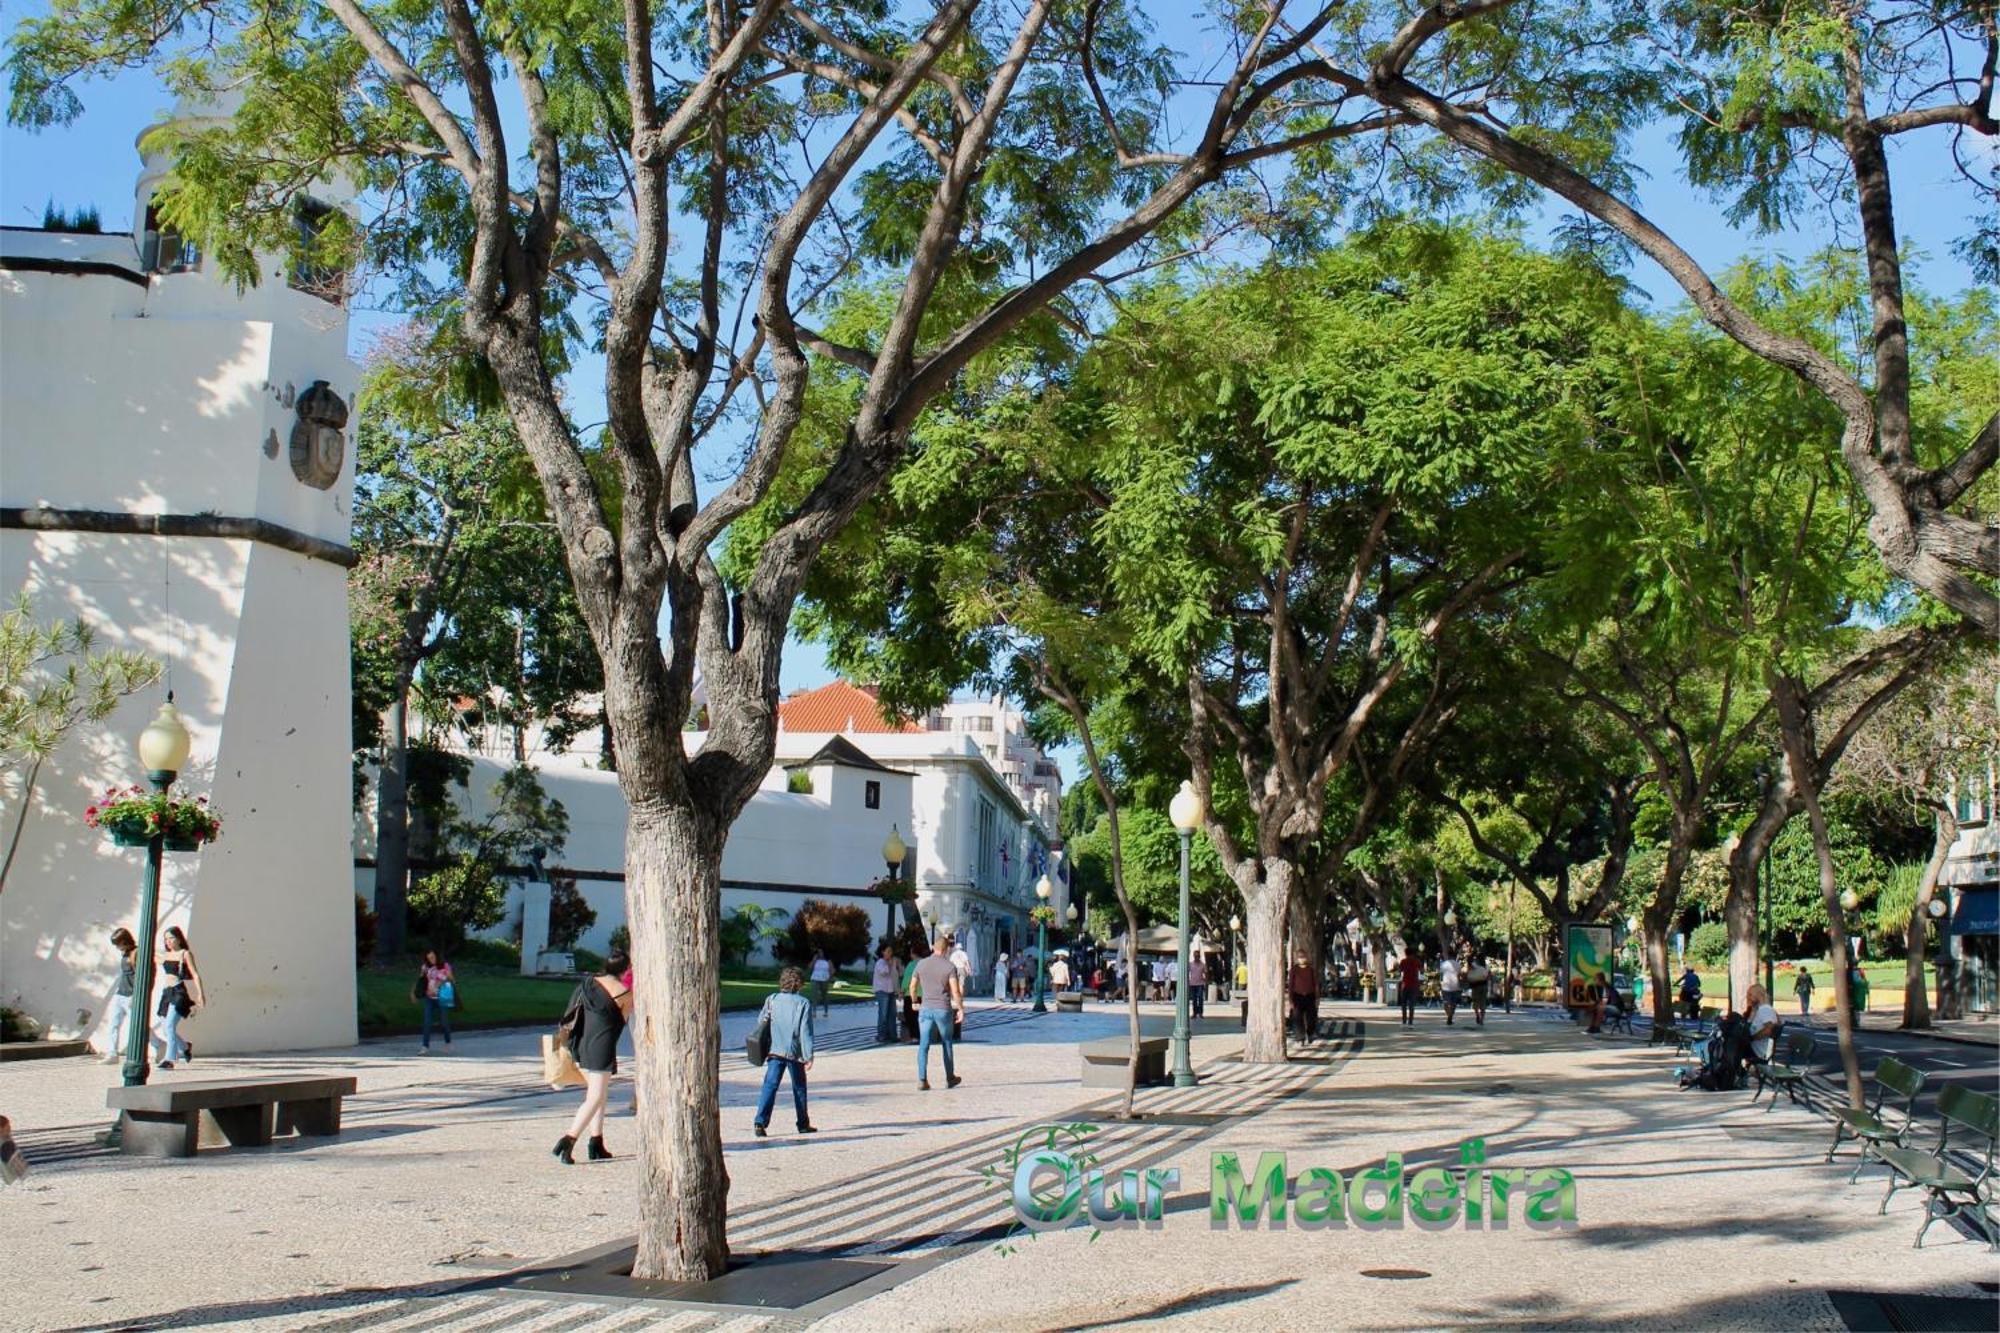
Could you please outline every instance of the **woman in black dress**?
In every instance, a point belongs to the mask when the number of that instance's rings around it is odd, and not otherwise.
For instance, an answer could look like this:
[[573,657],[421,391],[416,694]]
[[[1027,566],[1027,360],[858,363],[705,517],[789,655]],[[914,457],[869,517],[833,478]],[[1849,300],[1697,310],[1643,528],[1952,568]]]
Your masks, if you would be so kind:
[[586,1079],[585,1097],[566,1134],[559,1139],[552,1153],[565,1164],[573,1164],[573,1147],[578,1139],[588,1135],[588,1159],[605,1161],[611,1157],[603,1142],[603,1124],[611,1076],[616,1072],[616,1049],[632,1005],[630,989],[620,979],[630,966],[626,953],[614,949],[605,961],[602,974],[580,983],[576,1004],[581,1012],[571,1031],[570,1050]]

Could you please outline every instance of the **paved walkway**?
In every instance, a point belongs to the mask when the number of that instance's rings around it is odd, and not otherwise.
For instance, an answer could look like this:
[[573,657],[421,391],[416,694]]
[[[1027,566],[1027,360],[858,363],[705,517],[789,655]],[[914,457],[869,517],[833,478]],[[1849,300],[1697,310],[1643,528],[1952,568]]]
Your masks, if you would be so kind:
[[[1329,1005],[1341,1035],[1285,1067],[1242,1066],[1233,1022],[1214,1019],[1195,1045],[1202,1087],[1142,1093],[1141,1108],[1174,1117],[1118,1126],[1076,1083],[1074,1042],[1123,1031],[1120,1010],[1031,1017],[1022,1007],[975,1006],[956,1091],[917,1092],[911,1049],[859,1046],[873,1011],[837,1005],[812,1092],[819,1136],[749,1137],[756,1076],[736,1053],[753,1014],[725,1022],[724,1135],[732,1181],[731,1243],[739,1250],[813,1248],[830,1257],[909,1261],[910,1279],[817,1320],[824,1329],[1044,1329],[1134,1321],[1201,1328],[1626,1327],[1841,1328],[1834,1292],[1852,1288],[1969,1297],[2000,1276],[2000,1260],[1940,1224],[1914,1252],[1919,1202],[1907,1191],[1879,1218],[1880,1169],[1848,1187],[1846,1167],[1821,1164],[1828,1129],[1807,1109],[1749,1109],[1743,1096],[1672,1091],[1666,1050],[1592,1041],[1569,1026],[1524,1014],[1446,1030],[1434,1010],[1405,1030],[1379,1007]],[[466,1034],[454,1056],[417,1057],[408,1040],[308,1055],[197,1063],[186,1076],[312,1068],[355,1073],[363,1085],[340,1141],[296,1141],[180,1162],[121,1159],[89,1146],[114,1068],[60,1060],[0,1068],[0,1109],[14,1116],[36,1174],[0,1195],[10,1272],[0,1328],[384,1329],[387,1333],[612,1333],[798,1326],[793,1313],[680,1310],[462,1288],[505,1269],[629,1237],[636,1225],[630,1121],[615,1113],[608,1136],[618,1161],[566,1170],[546,1156],[576,1097],[538,1088],[533,1032]],[[1211,1230],[1206,1217],[1210,1151],[1286,1151],[1291,1165],[1357,1170],[1399,1151],[1411,1165],[1450,1162],[1475,1137],[1495,1167],[1561,1165],[1578,1177],[1577,1230]],[[1011,1214],[979,1174],[1028,1124],[1067,1116],[1105,1125],[1095,1150],[1108,1168],[1176,1165],[1182,1180],[1166,1220],[1153,1230],[1045,1233],[1002,1254],[994,1243]]]

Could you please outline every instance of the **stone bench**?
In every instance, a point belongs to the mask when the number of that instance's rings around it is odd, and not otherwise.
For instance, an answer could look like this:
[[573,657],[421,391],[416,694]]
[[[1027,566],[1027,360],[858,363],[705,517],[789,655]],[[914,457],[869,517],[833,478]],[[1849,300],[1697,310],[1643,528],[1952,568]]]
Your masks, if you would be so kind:
[[[1130,1049],[1129,1037],[1119,1037],[1078,1044],[1082,1060],[1081,1082],[1083,1087],[1124,1088]],[[1141,1038],[1136,1084],[1140,1086],[1163,1084],[1167,1081],[1166,1065],[1169,1042],[1165,1037]]]
[[182,1080],[107,1090],[106,1105],[120,1113],[122,1151],[128,1155],[156,1157],[192,1157],[202,1146],[264,1146],[278,1133],[333,1137],[341,1131],[341,1098],[355,1094],[357,1083],[354,1077]]
[[1082,1012],[1084,997],[1081,992],[1071,991],[1057,993],[1054,998],[1058,1012]]

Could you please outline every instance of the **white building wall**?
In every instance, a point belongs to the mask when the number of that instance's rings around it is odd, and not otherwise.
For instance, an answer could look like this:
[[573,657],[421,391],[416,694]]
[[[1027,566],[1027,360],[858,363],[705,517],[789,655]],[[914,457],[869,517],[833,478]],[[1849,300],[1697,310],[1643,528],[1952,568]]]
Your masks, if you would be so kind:
[[[810,770],[815,790],[810,794],[789,792],[784,769],[776,766],[731,829],[723,860],[723,914],[746,902],[775,907],[791,913],[808,897],[854,902],[870,912],[872,925],[879,933],[881,902],[865,889],[886,872],[880,849],[893,823],[907,834],[911,827],[911,776],[822,764]],[[582,765],[576,756],[543,756],[532,763],[546,793],[564,804],[571,831],[562,850],[546,859],[550,869],[580,874],[577,887],[598,915],[578,945],[602,953],[613,931],[626,920],[623,882],[626,804],[615,773]],[[473,772],[466,788],[452,790],[453,800],[468,817],[481,818],[492,810],[492,790],[511,760],[484,754],[473,756]],[[521,894],[517,885],[509,893],[506,919],[487,933],[496,939],[510,936],[517,921]],[[881,808],[865,809],[865,783],[881,782]],[[364,823],[357,826],[356,846],[364,855],[370,841]],[[373,884],[371,871],[357,870],[356,881]],[[768,950],[760,950],[757,961],[769,961]]]
[[[172,667],[172,685],[195,742],[186,787],[209,792],[226,819],[222,841],[196,855],[168,855],[160,922],[187,928],[207,984],[209,1007],[187,1027],[194,1042],[215,1053],[343,1044],[355,1039],[349,856],[349,687],[344,569],[249,541],[0,530],[0,596],[32,593],[39,619],[82,615],[97,629],[99,646],[141,649]],[[201,272],[153,278],[142,286],[111,275],[48,273],[0,263],[0,506],[258,517],[345,546],[349,534],[353,421],[342,476],[330,491],[304,486],[290,472],[291,399],[317,378],[351,401],[357,382],[341,310],[273,282],[242,296]],[[0,909],[0,997],[47,1021],[55,1035],[96,1034],[116,962],[107,932],[136,922],[142,859],[83,825],[83,809],[107,784],[143,781],[131,744],[164,695],[164,682],[70,740],[43,769]],[[137,266],[131,236],[64,236],[10,228],[0,233],[0,257]],[[0,795],[9,822],[23,794],[11,787]]]
[[[1017,950],[1031,939],[1027,913],[1035,903],[1029,857],[1035,847],[1048,847],[1042,829],[968,739],[937,733],[865,734],[845,738],[894,773],[821,763],[810,768],[811,794],[790,792],[786,766],[812,758],[832,737],[824,734],[782,733],[776,762],[732,829],[723,858],[723,912],[750,901],[792,912],[806,896],[858,903],[868,911],[878,933],[886,913],[866,888],[885,872],[880,848],[893,824],[911,848],[903,873],[917,884],[919,912],[928,922],[958,926],[985,972],[1002,943]],[[549,858],[550,867],[582,875],[577,886],[598,912],[598,921],[578,943],[600,953],[625,916],[621,885],[625,803],[614,774],[597,768],[589,751],[532,758],[545,790],[564,804],[572,830],[563,851]],[[1006,874],[977,883],[977,811],[980,798],[993,804],[1009,855]],[[453,792],[461,809],[477,818],[491,809],[491,789],[511,760],[505,755],[478,754],[468,790]],[[880,809],[867,810],[864,795],[869,781],[882,783]],[[369,854],[366,810],[355,834],[356,855]],[[512,916],[491,934],[512,934]],[[1051,901],[1060,914],[1068,902],[1060,893]],[[688,746],[697,749],[703,737],[690,732]],[[984,990],[989,980],[981,974],[974,989]],[[518,911],[518,891],[508,909]]]

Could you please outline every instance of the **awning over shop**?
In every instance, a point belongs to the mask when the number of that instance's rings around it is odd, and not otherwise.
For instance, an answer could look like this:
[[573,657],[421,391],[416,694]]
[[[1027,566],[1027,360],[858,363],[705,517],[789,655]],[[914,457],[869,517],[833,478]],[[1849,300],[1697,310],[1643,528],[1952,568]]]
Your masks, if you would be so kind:
[[1959,892],[1948,932],[1954,935],[2000,935],[2000,888],[1963,890]]

